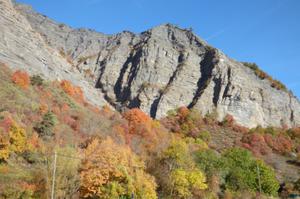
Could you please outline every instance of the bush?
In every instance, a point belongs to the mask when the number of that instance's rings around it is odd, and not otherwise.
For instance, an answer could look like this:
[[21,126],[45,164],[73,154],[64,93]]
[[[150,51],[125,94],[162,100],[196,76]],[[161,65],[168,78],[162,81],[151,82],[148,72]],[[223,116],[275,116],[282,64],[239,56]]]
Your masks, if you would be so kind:
[[33,75],[30,79],[31,85],[32,85],[35,86],[33,85],[42,86],[44,83],[44,81],[42,77],[38,75]]
[[204,141],[208,143],[209,143],[211,139],[211,135],[209,131],[202,131],[199,135],[198,137]]
[[30,79],[28,74],[25,72],[19,70],[15,72],[14,72],[12,76],[12,78],[11,78],[14,83],[22,88],[27,89],[28,89],[30,83]]
[[221,156],[218,156],[215,151],[210,150],[206,150],[204,151],[199,151],[195,153],[196,163],[199,168],[206,173],[207,176],[210,177],[213,175],[218,175],[220,172],[226,170],[224,169],[225,167],[224,162]]

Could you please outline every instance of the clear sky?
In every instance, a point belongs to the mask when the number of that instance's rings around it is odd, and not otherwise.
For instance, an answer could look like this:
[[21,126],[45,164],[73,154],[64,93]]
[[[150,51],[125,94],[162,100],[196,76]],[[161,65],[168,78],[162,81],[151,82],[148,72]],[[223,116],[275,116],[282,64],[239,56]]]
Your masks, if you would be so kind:
[[82,27],[89,28],[105,33],[116,33],[124,30],[128,30],[134,32],[140,32],[163,23],[171,23],[179,26],[183,28],[192,28],[196,34],[234,59],[241,61],[255,62],[264,70],[275,78],[280,80],[300,98],[300,0],[183,0],[50,0],[46,1],[36,0],[17,0],[17,2],[21,2],[29,4],[36,10],[59,22],[62,22],[76,28]]

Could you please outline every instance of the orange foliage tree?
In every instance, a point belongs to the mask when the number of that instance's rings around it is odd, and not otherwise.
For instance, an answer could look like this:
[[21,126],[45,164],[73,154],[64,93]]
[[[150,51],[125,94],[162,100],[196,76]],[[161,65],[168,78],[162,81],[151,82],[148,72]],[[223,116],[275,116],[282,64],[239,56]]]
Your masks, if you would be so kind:
[[85,150],[85,155],[86,159],[82,162],[80,173],[81,179],[80,195],[84,198],[129,198],[133,193],[137,198],[152,199],[157,198],[155,190],[157,188],[153,177],[145,173],[144,169],[145,169],[144,163],[135,155],[131,151],[128,147],[119,145],[118,145],[109,138],[101,142],[99,139],[92,140]]
[[11,78],[13,82],[22,88],[27,89],[28,89],[30,83],[30,79],[29,75],[25,72],[18,70],[15,72],[14,72]]
[[136,134],[141,135],[143,136],[148,134],[151,130],[151,126],[152,120],[149,116],[139,109],[138,108],[134,108],[127,111],[123,114],[123,117],[128,121],[129,127],[129,133],[132,134]]

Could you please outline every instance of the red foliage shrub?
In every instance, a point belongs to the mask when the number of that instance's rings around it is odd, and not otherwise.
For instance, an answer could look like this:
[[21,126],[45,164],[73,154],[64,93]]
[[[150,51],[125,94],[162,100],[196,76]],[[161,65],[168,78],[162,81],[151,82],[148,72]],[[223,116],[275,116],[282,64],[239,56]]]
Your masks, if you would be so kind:
[[4,131],[7,132],[11,129],[10,128],[14,122],[14,121],[10,116],[6,116],[5,118],[4,116],[4,119],[0,121],[0,127],[3,128]]
[[69,110],[70,108],[68,104],[67,103],[63,103],[65,104],[62,104],[61,109],[62,112],[65,112]]
[[28,89],[28,88],[30,84],[30,79],[29,75],[25,72],[19,70],[15,72],[14,72],[11,78],[12,81],[17,85],[24,89]]
[[294,128],[287,130],[288,135],[293,139],[298,138],[300,138],[300,127],[296,128]]
[[187,107],[180,107],[177,112],[177,114],[181,120],[183,120],[189,115],[190,111]]
[[[57,115],[60,121],[62,121],[62,123],[66,124],[73,130],[77,132],[80,132],[80,120],[79,116],[75,115],[69,115],[71,114],[70,112],[62,111],[58,114]],[[61,111],[63,108],[64,107],[61,107]]]
[[161,120],[161,124],[162,124],[168,129],[172,132],[175,133],[179,133],[181,129],[180,125],[176,119],[175,117],[171,118],[164,118]]
[[42,115],[48,112],[49,108],[48,110],[48,105],[44,103],[41,103],[39,109],[39,111]]
[[236,125],[233,125],[232,129],[237,132],[239,132],[243,134],[245,134],[249,132],[249,129],[245,127],[235,124]]
[[235,123],[234,117],[232,116],[233,115],[227,114],[223,120],[220,124],[222,125],[220,126],[233,127]]
[[264,137],[261,134],[253,133],[252,134],[248,134],[244,135],[241,141],[242,141],[242,146],[252,151],[254,155],[258,156],[261,155],[265,155],[271,152],[271,148],[269,147],[265,141]]

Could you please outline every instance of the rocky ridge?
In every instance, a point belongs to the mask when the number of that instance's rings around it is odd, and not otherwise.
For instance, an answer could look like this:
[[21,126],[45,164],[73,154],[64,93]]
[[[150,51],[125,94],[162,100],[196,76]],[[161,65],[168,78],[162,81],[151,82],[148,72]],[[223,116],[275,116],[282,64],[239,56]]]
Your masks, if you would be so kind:
[[[9,0],[1,0],[0,25],[2,30],[0,40],[0,60],[14,67],[22,66],[33,73],[37,72],[53,78],[60,78],[69,79],[83,87],[89,100],[99,105],[109,104],[119,110],[126,108],[139,107],[156,119],[165,116],[168,111],[180,106],[199,109],[204,114],[217,112],[220,120],[228,114],[232,115],[239,124],[250,127],[259,125],[266,126],[300,126],[300,102],[289,92],[273,88],[268,80],[257,77],[253,71],[237,61],[231,59],[225,55],[221,51],[210,46],[187,29],[182,29],[169,24],[165,24],[137,34],[126,31],[115,35],[107,35],[86,29],[73,29],[66,25],[58,23],[32,10],[29,6],[23,5],[12,6]],[[10,44],[6,44],[8,38],[10,38]],[[26,56],[22,56],[23,52],[27,52]],[[16,43],[22,45],[17,47]]]

